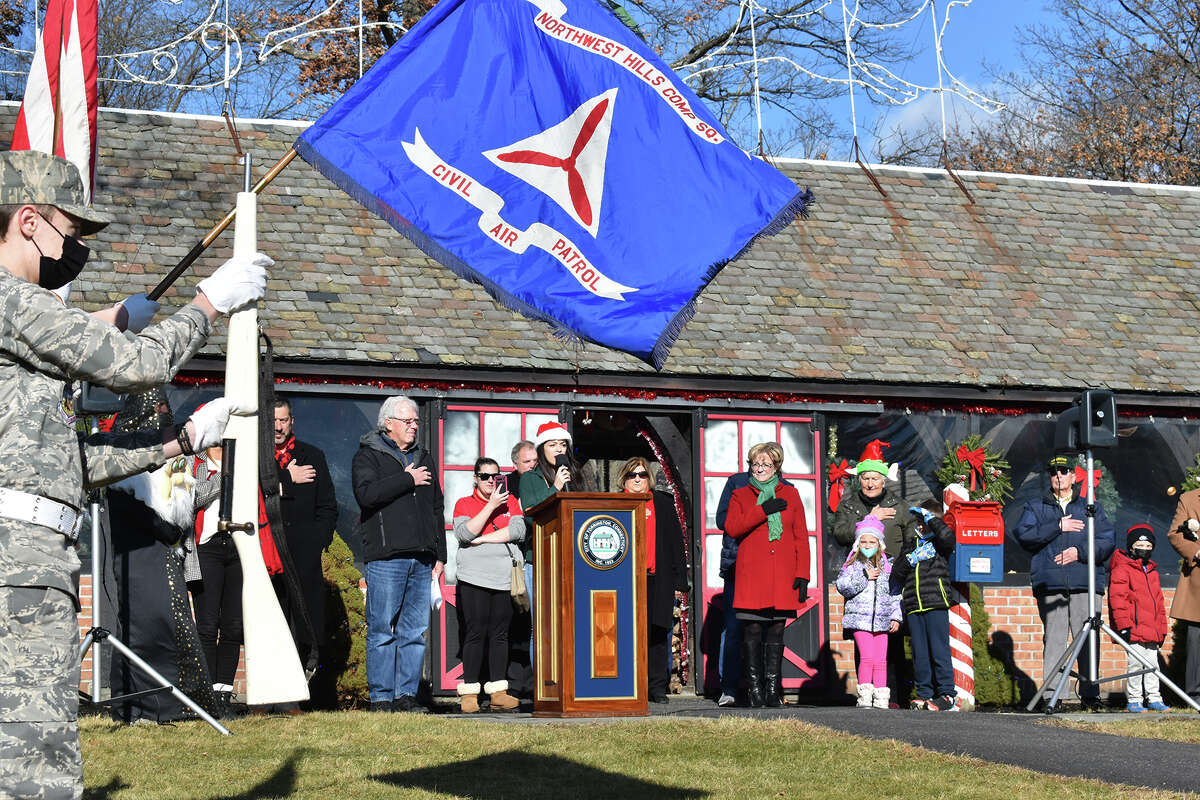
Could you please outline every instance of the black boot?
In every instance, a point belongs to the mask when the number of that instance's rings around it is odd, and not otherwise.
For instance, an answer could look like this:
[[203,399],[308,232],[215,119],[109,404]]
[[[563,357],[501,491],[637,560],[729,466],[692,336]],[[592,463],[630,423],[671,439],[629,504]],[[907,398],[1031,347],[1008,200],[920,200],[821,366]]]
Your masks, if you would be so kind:
[[219,720],[228,720],[234,717],[232,706],[232,691],[214,691],[216,712],[212,716]]
[[748,685],[748,691],[750,706],[756,708],[763,707],[764,703],[762,648],[761,641],[755,637],[746,636],[743,640],[742,646],[743,656],[743,674]]
[[783,649],[783,642],[768,641],[763,644],[763,681],[765,686],[764,699],[766,707],[775,708],[782,706],[780,679]]

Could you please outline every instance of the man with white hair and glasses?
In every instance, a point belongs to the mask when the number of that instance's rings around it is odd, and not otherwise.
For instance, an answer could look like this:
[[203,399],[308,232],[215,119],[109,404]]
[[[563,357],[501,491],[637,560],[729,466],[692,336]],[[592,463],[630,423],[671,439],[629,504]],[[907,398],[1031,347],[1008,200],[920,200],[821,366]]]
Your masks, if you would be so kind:
[[429,620],[430,583],[442,572],[446,556],[443,509],[444,501],[432,455],[417,443],[419,413],[415,402],[404,396],[387,397],[380,409],[375,430],[363,436],[352,463],[352,485],[359,507],[366,582],[366,668],[372,711],[425,711],[417,700]]

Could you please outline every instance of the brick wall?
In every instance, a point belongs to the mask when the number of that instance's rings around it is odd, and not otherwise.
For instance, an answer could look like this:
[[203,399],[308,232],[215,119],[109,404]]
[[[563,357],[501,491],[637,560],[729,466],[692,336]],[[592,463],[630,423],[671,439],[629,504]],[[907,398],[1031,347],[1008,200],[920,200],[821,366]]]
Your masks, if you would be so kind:
[[[1028,698],[1043,681],[1042,656],[1042,626],[1030,587],[989,586],[984,588],[984,601],[990,620],[990,642],[1004,654],[1008,655],[1018,671],[1023,693]],[[834,587],[830,585],[828,592],[830,628],[829,643],[838,677],[845,678],[850,689],[856,685],[853,642],[843,638],[841,623],[843,599]],[[1120,674],[1127,671],[1125,653],[1105,637],[1101,636],[1100,676]],[[1123,681],[1100,684],[1102,695],[1125,692]],[[1161,651],[1165,660],[1170,655],[1173,646],[1172,637],[1169,633]],[[1164,587],[1166,607],[1170,608],[1175,589]],[[1103,619],[1108,622],[1107,604],[1103,601]]]

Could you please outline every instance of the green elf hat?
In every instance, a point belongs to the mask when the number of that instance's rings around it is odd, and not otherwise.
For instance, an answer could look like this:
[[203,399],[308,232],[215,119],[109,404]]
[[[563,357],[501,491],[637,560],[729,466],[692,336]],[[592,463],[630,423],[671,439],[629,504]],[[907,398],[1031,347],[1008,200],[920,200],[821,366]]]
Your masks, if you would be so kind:
[[889,472],[889,465],[884,462],[881,448],[891,446],[886,442],[876,439],[868,443],[865,447],[855,469],[855,474],[860,475],[867,472],[874,472],[887,476]]

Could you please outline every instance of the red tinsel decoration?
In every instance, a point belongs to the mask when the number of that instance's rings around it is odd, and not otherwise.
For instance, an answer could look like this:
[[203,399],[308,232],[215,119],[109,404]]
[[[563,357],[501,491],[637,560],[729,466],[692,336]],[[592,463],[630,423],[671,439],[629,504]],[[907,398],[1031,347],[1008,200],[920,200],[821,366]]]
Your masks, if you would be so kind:
[[[652,429],[641,420],[636,420],[637,435],[646,442],[663,471],[663,477],[670,491],[683,535],[685,544],[684,550],[686,565],[690,575],[690,549],[685,545],[690,541],[683,500],[678,484],[678,477],[673,464],[665,457],[657,436]],[[690,666],[687,649],[690,608],[686,601],[681,605],[680,624],[680,637],[682,644],[680,651],[680,681],[685,684],[689,681]]]

